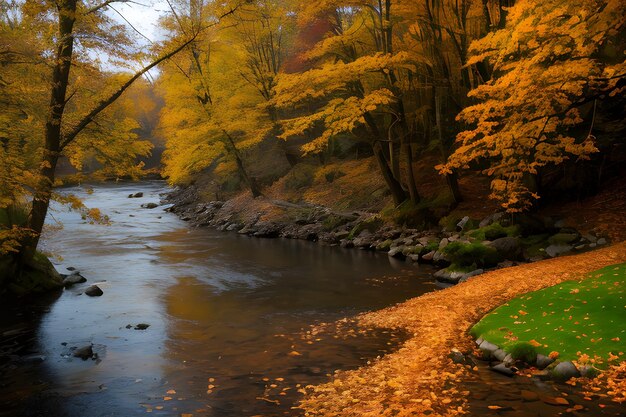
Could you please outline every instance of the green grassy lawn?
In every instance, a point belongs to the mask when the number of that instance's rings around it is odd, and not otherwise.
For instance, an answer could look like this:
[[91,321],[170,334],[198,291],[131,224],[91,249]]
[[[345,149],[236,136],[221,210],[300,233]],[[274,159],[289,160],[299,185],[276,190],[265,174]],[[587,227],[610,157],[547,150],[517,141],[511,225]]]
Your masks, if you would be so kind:
[[537,353],[546,355],[554,351],[558,352],[561,361],[578,359],[578,352],[589,355],[592,359],[596,355],[606,360],[610,354],[617,356],[623,361],[626,350],[626,263],[606,267],[591,273],[584,279],[577,281],[570,281],[538,291],[523,295],[495,309],[472,328],[471,334],[476,337],[481,337],[499,346],[509,352],[521,343],[529,343],[535,347]]

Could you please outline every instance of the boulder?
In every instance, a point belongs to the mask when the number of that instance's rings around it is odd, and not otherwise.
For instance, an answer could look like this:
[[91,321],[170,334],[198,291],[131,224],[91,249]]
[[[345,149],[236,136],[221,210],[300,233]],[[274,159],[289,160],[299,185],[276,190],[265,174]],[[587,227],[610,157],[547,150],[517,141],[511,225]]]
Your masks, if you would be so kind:
[[562,380],[567,380],[573,377],[579,377],[580,373],[574,364],[570,361],[566,361],[564,362],[559,362],[556,366],[552,371],[552,375],[555,379]]
[[557,233],[549,238],[548,241],[551,244],[559,245],[560,244],[567,244],[571,243],[575,241],[580,237],[577,233]]
[[434,258],[434,256],[436,252],[434,251],[430,251],[422,256],[422,261],[427,262],[432,262]]
[[500,348],[496,345],[485,340],[483,340],[483,342],[479,345],[479,349],[488,357],[491,357],[495,351],[499,349]]
[[379,251],[387,252],[390,250],[392,242],[394,242],[390,239],[388,239],[380,243],[376,246],[376,250]]
[[505,357],[506,359],[507,354],[504,350],[500,349],[498,349],[493,352],[493,356],[499,361],[504,362]]
[[74,350],[73,355],[75,357],[77,357],[83,360],[86,360],[92,358],[94,354],[93,350],[92,345],[88,345],[78,349]]
[[96,285],[92,285],[86,289],[84,293],[88,296],[93,297],[98,297],[103,295],[103,291]]
[[571,251],[574,247],[572,245],[562,244],[552,244],[545,249],[545,252],[551,257],[556,257]]
[[457,283],[466,273],[459,271],[450,271],[446,269],[442,269],[434,273],[434,275],[438,281],[450,283]]
[[144,323],[140,323],[134,326],[134,330],[144,330],[151,326],[149,325],[151,324]]
[[607,239],[603,238],[599,238],[596,243],[598,245],[605,245],[607,243]]
[[153,209],[159,206],[155,203],[150,202],[152,203],[145,203],[141,205],[142,208],[149,209]]
[[77,272],[67,276],[63,279],[63,287],[68,288],[74,285],[79,283],[83,283],[87,281],[86,278],[81,275]]
[[501,237],[490,242],[486,245],[492,247],[498,251],[505,259],[514,260],[518,259],[522,252],[519,240],[514,237]]
[[440,251],[444,248],[449,244],[449,240],[446,238],[444,238],[440,241],[439,246],[439,251]]
[[554,362],[555,361],[551,358],[547,356],[538,353],[536,361],[536,365],[538,369],[543,369],[545,368]]
[[398,246],[390,249],[388,253],[388,256],[394,258],[401,259],[405,259],[405,255],[403,254],[404,246]]

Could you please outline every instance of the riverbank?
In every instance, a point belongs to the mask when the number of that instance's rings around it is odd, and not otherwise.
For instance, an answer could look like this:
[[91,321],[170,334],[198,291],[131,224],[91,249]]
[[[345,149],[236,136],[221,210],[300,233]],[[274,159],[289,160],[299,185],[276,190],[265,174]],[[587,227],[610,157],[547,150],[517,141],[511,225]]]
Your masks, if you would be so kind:
[[[608,244],[613,239],[622,240],[622,236],[614,229],[610,232],[599,222],[594,222],[592,216],[587,220],[568,218],[553,207],[547,213],[512,215],[499,212],[486,214],[478,209],[456,211],[440,220],[438,225],[406,226],[414,223],[419,214],[415,209],[402,206],[394,209],[341,211],[328,206],[303,201],[296,203],[267,196],[253,197],[248,193],[242,193],[224,201],[210,201],[193,185],[175,190],[166,196],[164,202],[172,205],[167,209],[195,227],[207,227],[260,238],[283,238],[313,241],[328,245],[387,253],[391,257],[411,263],[433,264],[439,268],[434,278],[445,284],[456,284],[489,270],[504,268],[571,254],[582,253]],[[604,215],[595,198],[585,203]],[[576,211],[578,216],[587,209]]]
[[[467,410],[471,392],[463,389],[463,381],[472,380],[475,369],[454,362],[449,356],[452,351],[471,352],[475,343],[467,331],[487,312],[519,295],[557,284],[609,265],[626,261],[626,241],[588,253],[541,261],[526,265],[488,272],[479,277],[450,288],[426,294],[393,307],[358,316],[357,321],[362,328],[378,327],[402,329],[412,335],[399,350],[356,370],[338,373],[330,383],[307,387],[305,399],[300,404],[306,415],[331,416],[376,416],[389,415],[400,416],[417,415],[450,416],[463,414]],[[499,406],[495,403],[490,410],[498,411]]]

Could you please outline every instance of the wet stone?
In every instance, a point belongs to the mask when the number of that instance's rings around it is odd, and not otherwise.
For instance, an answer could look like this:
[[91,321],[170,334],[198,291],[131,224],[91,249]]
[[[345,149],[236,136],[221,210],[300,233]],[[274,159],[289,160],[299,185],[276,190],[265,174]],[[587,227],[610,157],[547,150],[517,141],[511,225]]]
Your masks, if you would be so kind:
[[98,297],[103,295],[103,291],[96,285],[92,285],[85,290],[85,294],[91,297]]

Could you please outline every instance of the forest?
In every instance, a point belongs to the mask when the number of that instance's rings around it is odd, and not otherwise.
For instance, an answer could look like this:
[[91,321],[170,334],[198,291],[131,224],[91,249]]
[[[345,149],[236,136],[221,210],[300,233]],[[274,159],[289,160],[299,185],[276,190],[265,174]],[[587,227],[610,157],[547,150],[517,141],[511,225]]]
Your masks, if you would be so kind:
[[[483,358],[502,363],[506,374],[516,360],[541,373],[568,363],[577,371],[567,377],[586,378],[585,367],[598,369],[600,377],[579,383],[568,404],[560,393],[538,395],[544,406],[579,405],[573,398],[593,397],[591,413],[626,400],[623,310],[598,318],[602,330],[591,341],[605,340],[593,353],[586,345],[554,348],[550,334],[528,340],[513,331],[502,337],[503,322],[485,314],[517,297],[576,278],[586,283],[552,294],[566,313],[569,294],[599,291],[598,300],[618,305],[624,282],[624,265],[626,230],[626,3],[619,0],[184,0],[3,0],[0,4],[0,296],[10,299],[57,292],[85,282],[75,265],[104,280],[95,286],[106,298],[108,276],[90,271],[90,263],[105,269],[117,262],[112,249],[101,249],[112,258],[104,264],[95,257],[97,240],[108,233],[121,251],[133,238],[144,242],[141,250],[159,248],[161,262],[183,268],[210,258],[172,249],[183,241],[209,253],[238,253],[230,278],[281,267],[283,258],[306,256],[292,248],[249,247],[239,241],[220,250],[203,247],[214,237],[181,238],[162,225],[183,221],[182,230],[230,231],[237,237],[283,238],[366,252],[391,263],[392,275],[402,268],[428,268],[428,276],[449,289],[383,295],[387,303],[355,307],[357,312],[375,310],[420,295],[397,308],[349,317],[347,327],[404,329],[402,345],[419,357],[418,334],[431,339],[434,374],[418,383],[406,376],[406,352],[401,349],[370,366],[346,364],[330,381],[318,378],[281,391],[309,415],[454,415],[509,410],[491,397],[477,405],[466,388],[451,383],[474,369],[468,338],[477,339]],[[464,312],[447,302],[465,340],[452,338],[453,321],[431,322],[446,293]],[[181,271],[175,271],[171,297],[198,297]],[[279,415],[257,408],[211,414],[204,405],[194,405],[197,415]],[[526,314],[541,322],[545,303],[511,312],[516,327]],[[343,269],[378,271],[374,263],[341,268],[315,252],[334,277]],[[270,382],[256,398],[269,408],[281,402],[270,395]],[[595,273],[615,276],[615,286],[585,280]],[[167,304],[184,318],[204,315],[185,310],[178,301]],[[295,343],[287,349],[290,360],[309,359]],[[420,358],[409,369],[427,375],[429,365]],[[64,235],[70,231],[92,249],[90,253]],[[307,334],[328,332],[327,324],[316,323]],[[9,359],[10,343],[0,340],[0,351]],[[88,358],[99,358],[92,336]],[[525,408],[519,415],[549,415]],[[142,235],[144,226],[162,239]],[[151,405],[144,410],[159,412],[165,405]],[[136,233],[116,229],[127,222]],[[606,415],[619,415],[619,409],[609,407]],[[540,356],[553,364],[539,367]],[[370,391],[357,393],[366,380]],[[243,272],[248,258],[258,260]],[[461,368],[450,371],[450,359]],[[159,15],[152,22],[147,10]],[[603,392],[599,400],[589,392]]]

